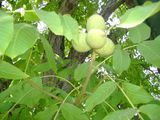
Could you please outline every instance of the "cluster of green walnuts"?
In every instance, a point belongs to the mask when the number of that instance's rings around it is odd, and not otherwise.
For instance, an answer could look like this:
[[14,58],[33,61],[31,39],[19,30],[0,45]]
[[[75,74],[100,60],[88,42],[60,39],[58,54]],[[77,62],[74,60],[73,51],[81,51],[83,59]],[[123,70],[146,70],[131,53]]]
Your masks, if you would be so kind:
[[105,31],[106,27],[105,22],[102,16],[98,15],[99,14],[95,14],[91,16],[87,21],[87,30],[88,32],[86,33],[81,31],[79,34],[79,39],[77,40],[73,40],[72,43],[73,46],[76,51],[81,52],[86,52],[92,49],[93,49],[94,52],[100,55],[109,55],[113,53],[115,48],[115,46],[113,42],[107,37]]

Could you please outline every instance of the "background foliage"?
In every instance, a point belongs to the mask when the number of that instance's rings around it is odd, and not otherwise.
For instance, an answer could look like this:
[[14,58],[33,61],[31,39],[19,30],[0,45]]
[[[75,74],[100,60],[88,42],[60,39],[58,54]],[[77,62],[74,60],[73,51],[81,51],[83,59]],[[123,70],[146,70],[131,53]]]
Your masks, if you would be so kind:
[[[132,0],[128,1],[120,0],[57,0],[4,0],[0,2],[0,92],[0,119],[5,120],[64,120],[130,120],[159,120],[160,116],[159,112],[160,110],[160,68],[160,26],[159,19],[160,3],[155,0],[146,2],[145,0]],[[86,31],[86,22],[89,17],[96,12],[102,15],[106,22],[108,37],[112,39],[116,46],[115,52],[109,56],[100,56],[96,55],[90,51],[86,53],[79,53],[74,50],[71,44],[71,40],[77,40],[80,30]],[[85,83],[88,77],[89,83]]]

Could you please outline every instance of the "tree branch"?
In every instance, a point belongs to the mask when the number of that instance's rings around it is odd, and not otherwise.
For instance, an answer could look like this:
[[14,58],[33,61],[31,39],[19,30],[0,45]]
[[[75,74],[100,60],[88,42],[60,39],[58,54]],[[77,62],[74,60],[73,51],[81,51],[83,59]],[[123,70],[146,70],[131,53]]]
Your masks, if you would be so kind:
[[0,0],[0,9],[2,6],[2,2]]
[[109,16],[122,4],[126,1],[124,0],[109,0],[107,4],[101,14],[104,18],[106,20],[108,20]]
[[62,102],[64,100],[48,92],[37,85],[31,80],[27,79],[27,80],[34,88],[38,90],[51,97],[53,97],[53,98]]

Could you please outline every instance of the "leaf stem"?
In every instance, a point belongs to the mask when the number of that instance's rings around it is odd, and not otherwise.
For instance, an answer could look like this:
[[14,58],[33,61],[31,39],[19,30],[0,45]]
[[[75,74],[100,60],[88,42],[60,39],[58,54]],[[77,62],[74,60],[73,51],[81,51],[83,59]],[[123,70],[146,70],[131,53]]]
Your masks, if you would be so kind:
[[[59,79],[61,80],[59,81],[65,81],[69,84],[75,89],[76,87],[68,80],[67,79],[60,76],[54,75],[44,75],[46,76],[41,76],[41,78],[44,78],[55,77]],[[76,90],[79,94],[79,90],[77,89]]]
[[114,111],[116,111],[108,102],[104,101],[104,103],[112,109],[112,111],[116,112]]
[[90,63],[89,68],[88,66],[88,71],[86,79],[82,87],[82,90],[75,103],[75,105],[79,105],[81,102],[81,100],[83,96],[86,92],[87,86],[90,80],[91,74],[92,76],[93,64],[96,58],[96,54],[97,53],[93,52]]
[[131,46],[129,46],[122,49],[125,50],[136,47],[138,45],[133,45]]
[[[133,109],[137,109],[136,108],[130,99],[125,92],[121,86],[120,87],[118,83],[117,85],[117,83],[110,75],[106,74],[108,78],[112,81],[116,83],[117,86],[121,91],[129,103]],[[138,113],[138,114],[141,119],[142,120],[144,120],[142,116]]]
[[[20,11],[6,11],[6,13],[20,13]],[[35,10],[25,10],[25,12],[35,12]]]
[[111,55],[109,56],[97,65],[94,69],[95,71],[97,69],[104,63],[114,55]]
[[55,114],[54,120],[56,120],[60,111],[61,107],[61,105],[65,103],[67,99],[75,90],[80,88],[82,86],[79,86],[70,91],[70,93],[68,93],[64,100],[62,102],[58,110],[57,111],[56,116]]
[[[95,71],[97,69],[104,63],[114,55],[111,55],[109,56],[97,65],[94,69]],[[131,46],[129,46],[122,49],[125,50],[136,47],[138,45],[133,45]]]

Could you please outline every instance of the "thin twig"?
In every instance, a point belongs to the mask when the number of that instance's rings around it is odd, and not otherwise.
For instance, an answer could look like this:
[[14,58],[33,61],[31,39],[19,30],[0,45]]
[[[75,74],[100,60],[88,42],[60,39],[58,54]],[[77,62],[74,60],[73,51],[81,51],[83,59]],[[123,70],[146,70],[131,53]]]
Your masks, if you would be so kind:
[[31,80],[27,79],[28,82],[36,89],[46,94],[47,95],[52,97],[62,102],[63,100],[63,99],[56,96],[48,92],[37,85]]

